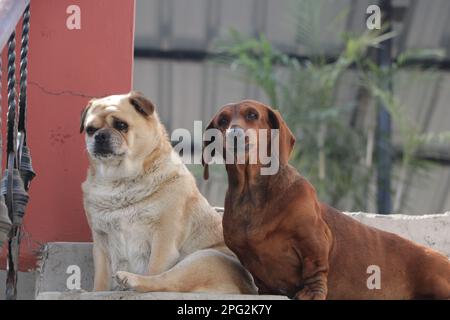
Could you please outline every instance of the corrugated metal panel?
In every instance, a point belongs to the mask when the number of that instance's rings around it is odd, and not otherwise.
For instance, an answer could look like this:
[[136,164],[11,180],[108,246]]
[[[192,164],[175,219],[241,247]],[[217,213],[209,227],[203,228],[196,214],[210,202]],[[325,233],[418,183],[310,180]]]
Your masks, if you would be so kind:
[[[436,102],[435,95],[440,93],[435,91],[437,87],[442,81],[442,75],[438,73],[406,71],[398,72],[394,79],[394,93],[397,95],[401,110],[408,124],[415,126],[418,130],[426,132],[436,130],[429,126],[429,116],[436,111],[439,115],[439,111],[435,109],[435,104]],[[394,127],[393,141],[398,145],[401,141],[401,135],[398,127]]]
[[202,100],[203,92],[203,76],[202,72],[205,66],[197,63],[173,63],[172,75],[173,83],[172,101],[171,124],[172,128],[185,128],[189,129],[193,128],[194,121],[202,120],[203,110]]
[[227,1],[220,1],[220,18],[219,35],[223,37],[227,35],[231,27],[245,34],[252,35],[256,35],[257,31],[256,30],[255,20],[254,16],[255,8],[258,2],[257,0],[229,0]]
[[430,130],[437,132],[446,131],[450,131],[450,74],[444,74],[441,82],[435,85],[440,86],[439,94],[438,98],[436,102],[436,110],[433,114],[430,120]]
[[[136,45],[159,49],[210,49],[215,40],[225,39],[231,26],[244,34],[255,35],[262,32],[281,49],[302,53],[303,48],[296,42],[294,0],[137,0]],[[192,131],[194,120],[202,120],[205,124],[223,104],[247,98],[252,98],[268,102],[264,94],[252,85],[241,82],[228,68],[208,62],[184,62],[161,60],[135,59],[135,88],[142,91],[156,103],[161,119],[170,132],[177,128],[185,128]],[[438,132],[450,130],[450,74],[440,72],[415,74],[410,71],[402,71],[396,75],[394,85],[405,114],[417,128],[426,132]],[[408,7],[405,25],[395,23],[394,30],[407,31],[394,39],[397,46],[408,48],[446,48],[450,48],[450,27],[447,23],[450,11],[450,2],[445,0],[422,1],[412,0],[395,0],[393,4]],[[426,175],[408,175],[404,198],[409,212],[416,213],[450,210],[450,168],[437,166]],[[329,35],[321,30],[322,41],[329,52],[335,51],[340,45],[335,36],[343,30],[360,31],[365,30],[366,7],[373,2],[369,0],[336,0],[327,2],[322,16],[324,30],[330,26],[330,21],[350,4],[349,18],[340,22]],[[214,174],[209,182],[198,180],[201,190],[213,204],[222,206],[226,185],[223,169]],[[348,72],[342,78],[336,93],[338,105],[356,103],[358,86],[352,73]],[[366,119],[375,106],[365,106]],[[399,142],[398,128],[394,128],[394,141]],[[191,166],[199,177],[200,166]],[[399,172],[397,165],[394,174]]]
[[295,52],[297,49],[297,44],[295,28],[296,20],[295,12],[296,8],[294,1],[290,0],[281,0],[276,2],[272,1],[268,1],[268,11],[266,25],[267,30],[266,35],[269,40],[282,50],[286,51]]
[[[155,102],[162,121],[168,127],[169,133],[176,128],[185,128],[192,132],[194,120],[202,120],[204,126],[221,106],[227,103],[245,98],[252,98],[268,102],[264,94],[252,86],[244,84],[227,68],[209,63],[180,62],[157,60],[135,59],[135,88],[142,91]],[[401,101],[408,118],[417,121],[417,125],[424,128],[428,132],[435,132],[450,130],[450,109],[448,105],[450,98],[450,76],[446,74],[417,77],[405,72],[398,75],[396,86]],[[450,177],[446,168],[438,168],[426,177],[421,174],[420,178],[408,179],[407,184],[412,186],[405,189],[407,193],[404,198],[410,207],[410,212],[432,212],[436,206],[442,210],[450,208],[447,204],[449,200],[447,185]],[[342,77],[337,94],[337,104],[342,105],[354,104],[357,89],[354,76],[350,71]],[[209,182],[199,182],[202,189],[209,200],[218,205],[222,203],[225,190],[223,186],[225,175],[213,176]],[[429,109],[431,101],[437,101],[428,125],[425,119],[430,116]],[[440,95],[437,100],[433,97],[438,81],[441,85]],[[427,182],[420,184],[422,189],[415,187],[423,178]],[[397,132],[394,141],[400,140]]]
[[172,15],[172,36],[171,47],[180,48],[206,48],[207,44],[207,25],[206,23],[208,15],[208,8],[207,4],[208,0],[173,0]]
[[[281,49],[300,53],[305,50],[296,41],[296,17],[298,4],[293,0],[138,0],[136,14],[136,45],[145,47],[169,49],[210,49],[217,36],[225,38],[231,27],[245,34],[254,36],[263,33]],[[406,20],[411,16],[411,20],[405,29],[402,23],[394,22],[394,28],[399,34],[394,41],[395,46],[400,46],[406,49],[428,48],[435,49],[448,49],[450,45],[450,28],[448,22],[450,15],[450,2],[446,0],[433,0],[431,4],[427,1],[405,1],[394,1],[395,5],[407,7]],[[320,17],[320,29],[317,34],[323,49],[330,55],[342,46],[340,35],[346,31],[361,32],[366,29],[366,8],[373,2],[369,0],[322,0],[323,4]],[[349,13],[346,20],[337,18],[345,12]]]
[[159,116],[169,130],[180,128],[192,129],[194,120],[208,121],[222,105],[247,98],[268,102],[261,90],[249,84],[245,84],[238,79],[235,73],[231,72],[228,68],[210,63],[186,62],[180,62],[167,60],[135,59],[134,80],[134,88],[144,93],[157,105]]
[[450,1],[446,0],[435,0],[431,1],[417,1],[416,7],[414,13],[413,22],[407,31],[408,35],[407,42],[407,48],[427,48],[438,49],[446,46],[442,42],[443,36],[448,22],[450,10]]
[[144,1],[137,1],[136,13],[135,38],[135,45],[140,46],[146,47],[148,46],[155,47],[159,46],[160,42],[160,30],[159,26],[161,13],[159,9],[160,8],[158,0],[146,0]]
[[449,193],[450,171],[449,167],[436,166],[428,169],[426,172],[416,173],[409,182],[408,187],[408,191],[404,199],[405,206],[404,213],[417,214],[443,212],[450,210],[449,202],[450,198],[448,194]]
[[369,5],[374,4],[374,1],[370,0],[351,0],[349,6],[349,15],[347,18],[347,30],[354,32],[362,32],[366,30],[366,15],[365,13]]

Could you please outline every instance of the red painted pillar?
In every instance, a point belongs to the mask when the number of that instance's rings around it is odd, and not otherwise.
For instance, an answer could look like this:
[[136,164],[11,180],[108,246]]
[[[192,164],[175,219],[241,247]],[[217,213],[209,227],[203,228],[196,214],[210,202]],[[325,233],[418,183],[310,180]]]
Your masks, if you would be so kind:
[[[31,149],[33,164],[37,176],[32,182],[30,190],[30,201],[26,212],[21,250],[21,271],[34,267],[36,252],[42,244],[52,241],[90,241],[90,233],[82,206],[81,184],[86,175],[87,161],[83,136],[79,134],[79,123],[81,111],[91,98],[120,93],[128,92],[132,87],[134,24],[135,0],[31,0],[28,94],[28,144]],[[6,50],[3,50],[3,88],[2,92],[3,126],[3,139],[5,139],[6,113]],[[80,8],[80,29],[69,30],[66,23],[73,12],[67,8],[74,4]],[[5,266],[5,245],[1,259],[1,268]],[[20,36],[19,30],[16,40],[19,48]]]

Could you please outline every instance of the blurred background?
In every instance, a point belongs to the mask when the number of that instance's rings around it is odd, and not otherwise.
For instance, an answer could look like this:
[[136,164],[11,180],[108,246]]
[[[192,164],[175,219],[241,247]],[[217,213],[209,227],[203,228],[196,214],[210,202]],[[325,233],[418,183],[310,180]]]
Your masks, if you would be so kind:
[[[161,117],[169,132],[182,127],[193,132],[195,120],[202,121],[204,127],[223,104],[247,98],[257,99],[279,109],[298,140],[290,163],[314,184],[321,199],[344,211],[363,211],[381,213],[429,214],[450,211],[450,76],[450,0],[440,0],[111,0],[31,0],[29,33],[24,32],[22,16],[28,0],[0,0],[0,47],[4,44],[0,57],[3,154],[2,165],[6,165],[6,128],[16,120],[6,114],[14,108],[14,87],[9,85],[14,65],[17,89],[26,88],[27,95],[28,141],[37,178],[33,180],[24,222],[14,237],[21,244],[10,251],[5,243],[0,254],[0,299],[5,291],[5,278],[19,270],[18,298],[32,298],[40,290],[58,291],[67,286],[67,268],[75,263],[83,266],[83,288],[89,289],[92,278],[91,271],[91,234],[84,212],[80,185],[85,178],[88,165],[83,134],[79,134],[79,115],[91,98],[127,92],[134,88],[143,92],[156,103]],[[448,253],[446,218],[430,218],[428,223],[423,219],[368,219],[383,223],[408,237]],[[228,182],[222,165],[211,166],[211,179],[203,182],[201,165],[187,165],[197,178],[200,189],[213,205],[222,206]],[[52,263],[44,263],[50,245],[63,255]],[[383,13],[378,29],[375,12],[367,9],[377,4]],[[49,266],[52,279],[44,281],[41,273],[43,264]],[[5,271],[7,261],[21,261],[15,270]],[[22,56],[22,50],[30,39],[28,56]],[[28,82],[20,81],[20,77],[28,68]],[[61,287],[43,287],[56,281]]]
[[[403,0],[383,1],[347,0],[136,0],[134,88],[143,92],[156,104],[161,118],[169,132],[178,128],[186,128],[192,132],[194,120],[202,120],[204,127],[223,104],[247,98],[260,100],[280,110],[297,138],[295,152],[290,162],[315,185],[321,199],[344,211],[419,214],[444,212],[450,210],[450,59],[450,2],[446,0]],[[222,206],[227,184],[223,167],[214,165],[209,182],[201,181],[201,165],[189,165],[197,178],[201,191],[213,205]],[[366,9],[372,4],[378,4],[382,10],[381,29],[368,30],[366,22],[371,15]]]

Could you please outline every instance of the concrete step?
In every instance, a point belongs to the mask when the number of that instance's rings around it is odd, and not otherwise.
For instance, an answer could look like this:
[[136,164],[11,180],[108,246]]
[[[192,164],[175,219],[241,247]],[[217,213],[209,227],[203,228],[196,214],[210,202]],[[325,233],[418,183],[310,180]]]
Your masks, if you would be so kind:
[[55,242],[47,243],[42,249],[41,254],[41,258],[39,262],[38,275],[36,283],[36,293],[56,291],[63,292],[71,289],[70,281],[69,277],[75,272],[79,272],[80,278],[80,289],[92,291],[93,285],[94,267],[92,253],[92,243],[70,242]]
[[[265,296],[245,295],[217,294],[193,293],[161,292],[139,293],[128,291],[91,292],[93,284],[93,274],[92,243],[78,243],[56,242],[46,244],[42,251],[42,258],[40,262],[36,284],[36,299],[39,300],[189,300],[257,300],[261,299],[268,300],[272,300],[287,299],[287,297],[266,295]],[[76,267],[80,273],[80,286],[81,290],[70,290],[70,277]]]
[[[31,300],[35,299],[35,287],[36,281],[38,274],[36,271],[31,271],[27,272],[18,272],[17,295],[17,300]],[[0,270],[0,300],[5,300],[5,288],[7,273],[5,270]]]
[[130,291],[93,292],[71,291],[73,292],[43,292],[38,295],[37,300],[288,300],[288,298],[284,296],[270,295],[247,295],[227,294],[193,293],[165,292],[160,292],[138,293]]
[[[47,244],[43,249],[36,284],[36,298],[45,300],[54,299],[136,299],[140,300],[151,299],[161,300],[170,299],[279,299],[286,298],[279,296],[207,295],[199,293],[138,293],[129,291],[123,292],[111,292],[91,293],[93,283],[92,243],[72,243],[56,242]],[[381,215],[361,213],[347,213],[352,217],[366,224],[388,231],[393,232],[439,251],[450,257],[450,213],[418,216],[400,215]],[[79,272],[80,278],[80,288],[86,291],[70,291],[71,285],[70,277],[74,272]]]

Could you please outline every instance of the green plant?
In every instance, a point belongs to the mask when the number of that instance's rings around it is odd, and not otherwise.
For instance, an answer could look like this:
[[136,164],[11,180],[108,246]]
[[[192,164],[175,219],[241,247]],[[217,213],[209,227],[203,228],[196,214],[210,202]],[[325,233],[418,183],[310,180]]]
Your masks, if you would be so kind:
[[[390,113],[395,126],[399,129],[403,151],[402,155],[400,180],[404,179],[408,169],[416,165],[414,155],[419,147],[431,141],[448,139],[449,134],[424,134],[408,121],[396,96],[380,84],[399,70],[402,64],[413,58],[428,56],[440,56],[440,52],[428,50],[402,53],[390,70],[381,69],[367,55],[369,49],[394,36],[390,33],[368,31],[358,35],[343,34],[343,48],[332,63],[327,60],[320,45],[320,33],[317,29],[321,27],[320,12],[323,1],[298,0],[299,9],[297,19],[297,38],[311,58],[303,63],[279,51],[262,35],[256,38],[246,37],[234,30],[230,30],[230,39],[217,45],[218,52],[222,53],[216,62],[227,64],[236,71],[241,80],[254,84],[263,90],[272,106],[281,110],[285,119],[297,138],[297,144],[291,161],[315,186],[320,197],[335,206],[351,210],[366,210],[372,194],[370,186],[375,173],[373,151],[374,125],[370,128],[352,123],[348,120],[360,106],[356,100],[344,105],[339,104],[336,94],[341,77],[347,72],[351,72],[356,78],[355,84],[364,89],[369,97],[372,107],[376,105],[373,101],[382,101]],[[397,203],[396,210],[401,209]]]

